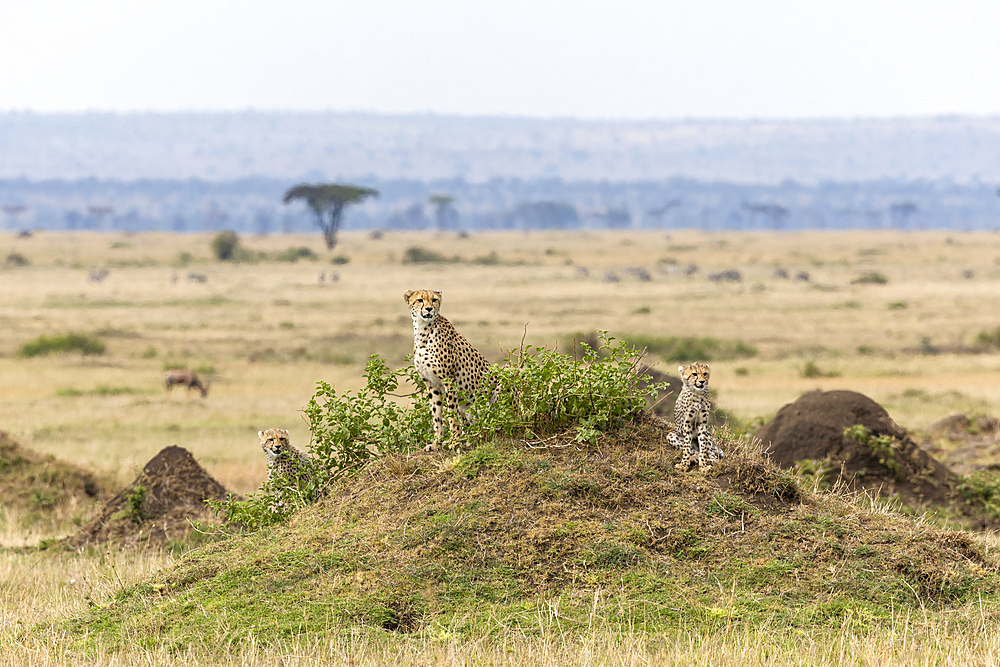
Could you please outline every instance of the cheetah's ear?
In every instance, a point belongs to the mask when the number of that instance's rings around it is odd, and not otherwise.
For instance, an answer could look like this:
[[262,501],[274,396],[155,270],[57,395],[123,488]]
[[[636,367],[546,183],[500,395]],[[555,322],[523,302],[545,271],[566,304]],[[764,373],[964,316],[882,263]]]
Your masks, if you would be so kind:
[[684,369],[683,365],[679,365],[678,368],[678,372],[682,374],[683,374],[683,369]]
[[411,296],[415,293],[414,290],[408,290],[403,293],[405,303],[408,303]]
[[441,291],[436,291],[436,290],[432,292],[437,295],[440,299],[442,296],[442,295]]
[[261,438],[263,438],[264,434],[263,430],[258,432],[258,437]]
[[290,437],[289,436],[289,431],[285,429],[282,429],[278,431],[281,434],[286,438]]

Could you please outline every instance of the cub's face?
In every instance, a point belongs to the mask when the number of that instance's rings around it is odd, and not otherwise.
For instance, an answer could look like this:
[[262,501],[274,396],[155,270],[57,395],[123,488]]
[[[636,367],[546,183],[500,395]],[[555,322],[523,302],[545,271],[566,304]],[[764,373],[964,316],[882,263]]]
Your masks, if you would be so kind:
[[710,375],[710,369],[707,364],[700,362],[696,362],[686,366],[679,366],[679,370],[683,384],[690,387],[701,390],[706,388],[708,384]]
[[414,323],[421,324],[419,323],[428,324],[438,317],[441,304],[441,292],[437,291],[423,290],[411,290],[404,293],[404,299],[408,305]]
[[286,451],[289,445],[289,430],[271,428],[258,433],[262,449],[269,460],[274,460],[284,451]]

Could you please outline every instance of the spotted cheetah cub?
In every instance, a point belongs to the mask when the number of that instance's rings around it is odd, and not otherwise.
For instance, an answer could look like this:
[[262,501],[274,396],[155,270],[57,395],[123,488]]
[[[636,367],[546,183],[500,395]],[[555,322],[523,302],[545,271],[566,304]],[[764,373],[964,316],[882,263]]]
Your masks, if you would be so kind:
[[668,441],[675,447],[688,453],[676,467],[685,470],[697,461],[699,468],[710,469],[712,462],[722,458],[724,453],[716,444],[711,434],[709,419],[712,407],[708,384],[710,373],[709,365],[700,362],[696,362],[686,366],[679,366],[679,370],[683,385],[675,404],[674,415],[674,430],[668,437]]
[[[453,438],[459,429],[454,416],[457,413],[467,420],[466,410],[470,400],[476,392],[489,365],[488,361],[453,326],[446,318],[440,315],[441,291],[409,290],[402,295],[410,310],[414,331],[414,343],[413,360],[418,373],[428,385],[428,398],[433,416],[434,443],[424,448],[430,450],[437,449],[444,440],[444,426],[443,415],[445,404],[449,412],[448,418]],[[446,390],[445,381],[450,381],[457,392]]]
[[271,428],[259,432],[260,445],[268,460],[268,480],[272,485],[282,483],[286,484],[291,483],[300,488],[309,483],[313,478],[316,467],[316,463],[307,455],[290,444],[289,431],[284,429]]

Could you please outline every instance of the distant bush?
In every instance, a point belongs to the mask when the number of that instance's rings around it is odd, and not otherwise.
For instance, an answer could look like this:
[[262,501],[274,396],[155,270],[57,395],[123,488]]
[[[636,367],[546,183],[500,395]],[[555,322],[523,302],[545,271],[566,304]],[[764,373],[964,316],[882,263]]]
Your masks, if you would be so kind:
[[1000,348],[1000,326],[992,330],[985,330],[978,333],[974,342],[977,347],[989,349],[990,348]]
[[229,261],[237,259],[241,250],[241,246],[239,237],[234,230],[225,230],[216,234],[211,243],[212,252],[219,261]]
[[331,258],[331,263],[335,265],[345,265],[350,262],[350,258],[345,255],[338,255]]
[[499,265],[500,263],[500,259],[496,251],[491,251],[488,255],[475,257],[472,261],[473,264],[490,266]]
[[806,378],[833,377],[837,377],[841,374],[836,371],[823,371],[814,361],[808,361],[801,371],[801,377]]
[[318,255],[309,248],[304,246],[294,248],[290,247],[285,250],[278,253],[274,258],[276,261],[285,262],[296,262],[303,259],[314,261],[318,260]]
[[756,356],[758,352],[757,348],[740,340],[721,340],[710,337],[658,337],[639,335],[627,336],[629,342],[638,350],[643,350],[656,355],[669,362],[710,361],[732,360],[739,358],[750,358]]
[[13,267],[21,267],[26,266],[30,263],[29,260],[20,253],[15,251],[8,254],[5,262],[6,266]]
[[888,278],[882,274],[877,272],[869,272],[858,277],[852,280],[850,284],[884,284],[888,283]]
[[65,335],[47,336],[40,336],[36,340],[24,344],[19,351],[19,356],[27,358],[55,353],[74,352],[79,352],[84,355],[100,355],[106,352],[106,344],[97,338],[75,333],[63,334]]
[[411,246],[404,252],[402,260],[403,264],[430,263],[446,262],[451,261],[444,255],[435,251],[426,249],[420,246]]

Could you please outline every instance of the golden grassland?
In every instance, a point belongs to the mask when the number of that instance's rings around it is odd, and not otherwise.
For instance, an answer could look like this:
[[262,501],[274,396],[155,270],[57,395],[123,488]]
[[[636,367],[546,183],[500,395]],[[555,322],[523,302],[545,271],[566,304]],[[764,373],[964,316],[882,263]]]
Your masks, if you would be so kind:
[[[413,341],[402,291],[424,287],[444,292],[443,313],[494,362],[521,342],[565,349],[576,336],[604,329],[616,337],[712,337],[743,342],[759,350],[754,357],[713,361],[712,389],[719,405],[740,421],[766,420],[783,405],[812,389],[854,389],[881,403],[902,426],[919,430],[952,413],[1000,415],[1000,350],[970,351],[979,333],[1000,327],[1000,235],[984,233],[892,232],[723,233],[631,231],[627,232],[434,234],[345,232],[333,254],[325,251],[319,234],[242,238],[251,252],[273,254],[291,247],[309,247],[319,260],[219,262],[211,255],[211,235],[62,233],[0,238],[0,426],[24,446],[94,470],[118,490],[158,451],[173,443],[187,448],[230,491],[251,492],[266,478],[266,462],[257,445],[256,430],[273,426],[291,429],[294,444],[304,448],[310,435],[301,413],[320,379],[346,391],[360,387],[365,359],[375,352],[401,367]],[[623,629],[612,634],[513,636],[499,644],[467,646],[443,636],[398,643],[340,636],[316,638],[312,644],[258,649],[251,637],[234,642],[231,665],[312,664],[317,658],[336,664],[777,664],[996,664],[1000,634],[986,622],[975,637],[953,635],[946,624],[906,616],[874,629],[858,623],[820,636],[779,628],[721,627],[711,634],[696,626],[671,638],[647,639]],[[0,664],[200,664],[197,652],[76,656],[45,635],[26,631],[39,622],[78,615],[91,604],[106,604],[119,589],[175,562],[169,553],[51,555],[26,550],[0,553]],[[87,358],[74,353],[22,359],[17,351],[36,337],[74,331],[98,337],[107,343],[106,354]],[[3,546],[21,546],[68,533],[81,515],[39,528],[6,511],[0,531]],[[198,369],[212,381],[209,397],[162,389],[163,370],[177,363]],[[412,245],[435,250],[456,261],[406,265],[402,259]],[[708,281],[707,273],[739,269],[739,283]],[[807,281],[773,277],[778,268],[810,274]],[[884,275],[885,284],[853,282],[872,271]],[[622,270],[641,266],[652,278],[645,283]],[[99,283],[88,280],[88,273],[106,267],[109,275]],[[672,373],[677,362],[659,362],[659,369]],[[347,264],[331,264],[330,254],[350,259]],[[187,280],[189,273],[204,274],[205,283]],[[14,253],[29,263],[3,262]]]

